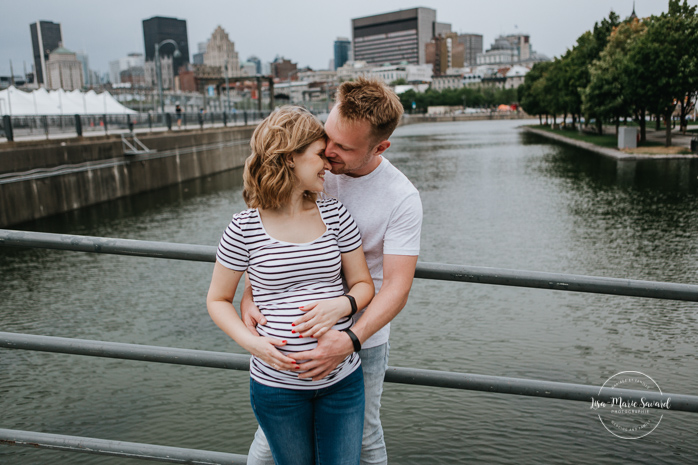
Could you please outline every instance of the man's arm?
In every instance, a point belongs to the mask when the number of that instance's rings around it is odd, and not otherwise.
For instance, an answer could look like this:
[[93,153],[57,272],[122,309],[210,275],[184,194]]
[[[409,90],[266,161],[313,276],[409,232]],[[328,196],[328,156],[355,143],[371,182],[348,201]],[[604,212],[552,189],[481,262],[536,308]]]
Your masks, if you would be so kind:
[[[405,306],[413,280],[418,257],[403,255],[384,255],[383,264],[383,283],[381,288],[352,329],[362,344],[369,338],[393,319]],[[343,360],[354,350],[351,340],[347,334],[335,330],[331,330],[319,339],[317,347],[313,350],[289,355],[294,360],[310,360],[300,365],[302,372],[298,377],[303,378],[323,379]]]
[[240,305],[241,315],[241,319],[252,335],[259,335],[256,329],[257,324],[265,325],[268,321],[266,319],[254,303],[252,289],[247,272],[245,275],[245,286]]

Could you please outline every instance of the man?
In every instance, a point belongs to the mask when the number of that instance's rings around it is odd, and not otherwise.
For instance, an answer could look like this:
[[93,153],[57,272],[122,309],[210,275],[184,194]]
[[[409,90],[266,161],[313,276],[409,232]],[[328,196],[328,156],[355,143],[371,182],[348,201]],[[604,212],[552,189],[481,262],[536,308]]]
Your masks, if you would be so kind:
[[[288,356],[299,361],[303,360],[300,377],[317,379],[327,376],[347,355],[358,349],[364,374],[366,404],[361,459],[362,464],[387,464],[387,454],[379,415],[380,401],[388,358],[389,323],[405,306],[414,275],[419,251],[422,210],[418,192],[408,179],[382,155],[392,144],[387,140],[399,123],[403,110],[398,98],[382,81],[360,78],[355,81],[343,83],[338,89],[336,103],[325,124],[328,140],[325,154],[331,165],[331,174],[326,175],[325,190],[344,204],[355,220],[361,232],[365,254],[377,293],[367,308],[355,315],[356,323],[351,330],[357,341],[349,333],[331,330],[319,338],[316,349]],[[248,464],[265,465],[274,463],[262,430],[258,429],[248,457]],[[254,332],[256,323],[267,323],[252,302],[251,291],[247,285],[241,306],[245,323]]]

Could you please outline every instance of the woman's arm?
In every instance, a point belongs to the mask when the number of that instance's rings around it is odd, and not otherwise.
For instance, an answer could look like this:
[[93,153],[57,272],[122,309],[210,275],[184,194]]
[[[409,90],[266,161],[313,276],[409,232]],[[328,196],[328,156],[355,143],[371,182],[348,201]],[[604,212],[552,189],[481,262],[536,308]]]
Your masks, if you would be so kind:
[[[351,314],[351,305],[349,299],[343,296],[337,298],[318,301],[300,308],[308,313],[294,321],[295,331],[300,333],[304,337],[310,337],[319,338],[335,325],[341,318]],[[365,258],[362,246],[352,251],[341,254],[342,268],[343,275],[349,289],[347,293],[355,298],[358,310],[367,307],[374,295],[375,289]]]
[[207,306],[209,314],[217,326],[242,347],[252,354],[276,369],[291,370],[297,366],[294,360],[281,354],[276,348],[286,345],[286,341],[266,337],[256,336],[250,333],[240,318],[232,303],[238,284],[244,272],[232,270],[227,268],[216,261],[210,286],[207,296]]

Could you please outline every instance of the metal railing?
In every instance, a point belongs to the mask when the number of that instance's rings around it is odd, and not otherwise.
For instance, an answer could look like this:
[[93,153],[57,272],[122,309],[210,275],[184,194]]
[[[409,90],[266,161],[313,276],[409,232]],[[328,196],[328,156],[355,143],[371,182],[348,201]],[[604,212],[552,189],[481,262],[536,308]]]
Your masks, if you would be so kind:
[[[621,396],[629,401],[671,402],[671,410],[698,412],[698,396],[618,389],[601,393],[598,386],[398,367],[388,367],[385,378],[386,382],[588,402],[593,398],[602,402],[611,402],[613,397]],[[698,285],[683,284],[501,269],[419,262],[414,277],[420,278],[556,290],[688,301],[698,301]],[[29,350],[226,369],[249,370],[249,356],[245,355],[154,346],[0,332],[0,348]],[[209,246],[7,230],[0,230],[0,246],[30,247],[206,262],[215,262],[216,247]],[[31,432],[0,429],[0,443],[112,455],[178,463],[244,463],[245,456],[187,449]]]
[[205,128],[235,125],[256,124],[269,114],[269,111],[245,110],[237,110],[229,112],[184,112],[179,115],[175,113],[100,114],[86,115],[64,115],[6,116],[0,118],[0,135],[9,141],[60,138],[94,135],[104,135],[128,132],[146,132],[179,129]]

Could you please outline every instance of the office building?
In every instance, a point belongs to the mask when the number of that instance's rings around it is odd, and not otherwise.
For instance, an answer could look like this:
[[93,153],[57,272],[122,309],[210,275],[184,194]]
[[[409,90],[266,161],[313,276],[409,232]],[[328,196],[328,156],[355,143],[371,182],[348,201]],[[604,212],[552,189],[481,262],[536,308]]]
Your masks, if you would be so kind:
[[192,63],[196,65],[203,65],[204,63],[204,55],[206,51],[208,43],[208,41],[204,42],[197,43],[198,53],[193,54],[192,59]]
[[446,73],[449,68],[459,68],[464,67],[465,47],[458,39],[458,33],[449,32],[436,37],[425,46],[426,62],[433,66],[433,75],[439,76]]
[[47,76],[46,86],[51,90],[62,89],[69,91],[82,89],[84,83],[82,63],[77,59],[76,54],[62,47],[59,47],[50,53],[46,65],[46,78]]
[[250,62],[255,64],[255,74],[259,74],[259,75],[263,74],[262,65],[261,59],[256,56],[253,55],[248,57],[246,61]]
[[451,31],[450,24],[436,22],[436,10],[421,7],[360,18],[352,19],[352,28],[353,60],[358,61],[364,61],[371,65],[382,65],[388,63],[396,64],[405,62],[411,64],[426,64],[425,45],[435,37]]
[[291,80],[293,78],[297,79],[297,63],[294,63],[289,60],[282,57],[277,56],[274,61],[270,65],[270,70],[273,77],[283,81],[287,80]]
[[62,40],[62,29],[60,24],[47,21],[38,21],[30,25],[36,80],[40,85],[46,84],[47,78],[47,70],[46,66],[50,52],[60,47]]
[[172,40],[176,43],[181,55],[178,57],[174,57],[175,48],[172,43],[163,44],[160,48],[160,57],[167,56],[173,57],[173,70],[175,77],[178,73],[180,68],[186,64],[190,63],[189,56],[187,28],[186,21],[174,18],[162,17],[157,16],[143,21],[143,28],[145,52],[145,57],[146,61],[155,61],[155,45],[161,43],[166,40]]
[[134,67],[139,68],[144,68],[144,55],[140,53],[130,53],[125,57],[109,62],[110,76],[110,83],[117,84],[122,82],[120,77],[122,72]]
[[351,46],[351,41],[347,38],[342,37],[338,37],[334,44],[334,52],[333,69],[335,70],[340,67],[344,65],[349,59],[350,50]]
[[204,65],[208,66],[219,67],[225,76],[225,71],[227,66],[227,77],[236,77],[241,75],[240,66],[238,58],[238,54],[235,50],[235,45],[220,25],[214,31],[207,45],[204,55]]
[[512,34],[505,36],[501,35],[495,39],[495,42],[487,52],[477,54],[477,65],[505,65],[522,64],[530,67],[534,63],[544,61],[549,61],[548,57],[532,50],[529,36],[522,34]]
[[477,62],[477,54],[482,53],[483,51],[483,36],[480,34],[458,34],[458,41],[465,47],[464,54],[464,62],[466,66],[474,66]]

